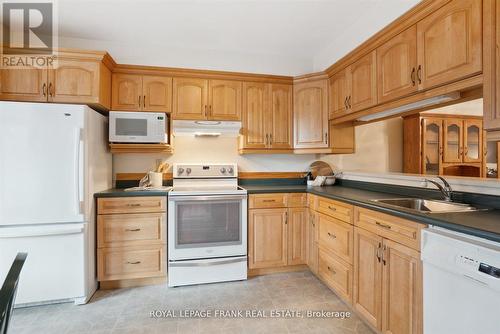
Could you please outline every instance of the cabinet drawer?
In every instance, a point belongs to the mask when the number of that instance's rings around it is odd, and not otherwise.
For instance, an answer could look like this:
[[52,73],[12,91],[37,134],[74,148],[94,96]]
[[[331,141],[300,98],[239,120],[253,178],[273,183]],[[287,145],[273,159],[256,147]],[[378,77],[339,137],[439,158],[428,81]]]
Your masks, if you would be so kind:
[[330,255],[320,248],[319,252],[318,273],[320,278],[331,288],[337,292],[347,303],[352,303],[352,266],[346,264]]
[[98,215],[97,223],[98,248],[152,244],[160,244],[165,243],[166,225],[166,217],[165,213],[149,213],[145,214],[126,214],[104,215]]
[[98,198],[98,214],[132,213],[159,212],[166,212],[166,196],[151,196],[149,197],[124,197],[102,198]]
[[270,194],[254,194],[249,196],[249,209],[256,208],[278,208],[287,207],[287,194],[283,193],[284,194],[278,193],[274,193]]
[[306,207],[307,205],[307,194],[303,193],[290,193],[288,196],[288,204],[287,202],[288,207]]
[[351,264],[353,260],[353,226],[344,222],[340,221],[336,219],[322,214],[318,214],[319,218],[319,246],[332,252],[343,260]]
[[325,214],[348,223],[352,225],[353,209],[353,205],[346,204],[333,200],[325,198],[318,196],[317,199],[317,211]]
[[375,233],[383,237],[400,243],[416,250],[420,250],[420,243],[421,229],[426,227],[426,225],[414,222],[386,214],[370,210],[356,207],[355,212],[355,225]]
[[157,245],[155,246],[138,246],[119,248],[106,248],[98,249],[98,281],[153,277],[165,275],[164,264],[166,260],[164,254],[165,245]]

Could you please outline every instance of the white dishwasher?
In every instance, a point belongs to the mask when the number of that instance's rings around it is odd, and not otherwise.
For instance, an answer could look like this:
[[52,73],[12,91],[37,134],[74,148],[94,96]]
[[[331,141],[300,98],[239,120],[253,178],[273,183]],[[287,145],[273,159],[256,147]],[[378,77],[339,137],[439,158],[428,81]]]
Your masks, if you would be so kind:
[[495,242],[436,227],[431,227],[423,230],[422,240],[423,282],[424,334],[442,334],[446,333],[461,334],[479,333],[484,334],[500,334],[500,244]]

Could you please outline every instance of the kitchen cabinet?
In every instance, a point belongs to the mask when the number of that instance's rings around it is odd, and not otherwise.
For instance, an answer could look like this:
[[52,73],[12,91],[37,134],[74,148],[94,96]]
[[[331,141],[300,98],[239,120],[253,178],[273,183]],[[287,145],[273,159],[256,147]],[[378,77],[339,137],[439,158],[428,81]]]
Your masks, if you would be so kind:
[[294,148],[329,148],[328,132],[329,128],[328,117],[328,83],[326,79],[311,81],[294,84]]
[[273,151],[278,149],[285,150],[291,150],[292,146],[292,85],[245,82],[243,85],[243,101],[242,132],[240,138],[240,149],[257,149]]
[[87,104],[93,106],[97,109],[110,109],[111,81],[111,71],[102,61],[105,55],[98,55],[92,59],[75,55],[68,56],[61,54],[53,65],[40,68],[16,69],[2,68],[0,75],[0,100],[36,102],[70,103]]
[[213,120],[220,120],[237,121],[241,120],[242,90],[242,83],[238,81],[222,80],[209,80],[208,102],[209,101],[208,119]]
[[394,37],[377,48],[377,74],[378,102],[380,103],[389,101],[416,92],[418,89],[416,73],[417,69],[417,35],[416,26],[412,26]]
[[478,119],[465,119],[463,122],[463,129],[464,137],[463,142],[464,146],[463,157],[463,161],[466,163],[480,163],[484,160],[483,155],[483,151],[486,140],[483,139],[483,134],[484,134],[482,121]]
[[172,78],[168,77],[139,75],[133,74],[114,73],[112,80],[112,110],[129,111],[164,112],[168,113],[172,112]]
[[262,269],[282,267],[284,266],[305,264],[307,260],[306,255],[307,248],[306,241],[306,232],[308,220],[306,201],[294,197],[306,198],[305,194],[283,194],[255,194],[249,196],[248,229],[249,233],[248,237],[249,243],[249,269]]
[[462,161],[463,139],[463,123],[461,119],[445,119],[443,127],[443,141],[444,147],[443,162],[448,163],[454,163]]
[[425,89],[461,79],[482,71],[482,1],[474,0],[453,0],[430,14],[417,23],[417,55],[418,63],[417,74],[419,89]]
[[347,98],[349,95],[349,86],[348,69],[344,69],[333,75],[329,80],[329,100],[330,102],[329,119],[334,119],[338,114],[342,114],[348,111]]
[[307,264],[309,268],[314,274],[318,274],[318,254],[319,250],[318,241],[318,228],[317,220],[318,214],[310,206],[309,211],[309,221],[307,226],[306,235],[307,260]]

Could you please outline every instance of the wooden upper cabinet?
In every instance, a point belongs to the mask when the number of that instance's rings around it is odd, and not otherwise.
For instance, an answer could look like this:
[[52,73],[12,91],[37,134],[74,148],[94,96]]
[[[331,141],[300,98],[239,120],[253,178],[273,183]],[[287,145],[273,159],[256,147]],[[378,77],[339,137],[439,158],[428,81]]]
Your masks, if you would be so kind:
[[420,253],[410,248],[384,238],[383,253],[382,298],[382,333],[399,333],[418,334],[422,333],[422,273],[420,257]]
[[269,99],[268,94],[269,91],[268,84],[263,83],[245,82],[243,85],[243,96],[242,135],[240,139],[242,142],[240,147],[246,148],[263,149],[267,147],[269,138],[269,134],[268,130],[269,126],[268,121]]
[[209,106],[208,118],[212,120],[222,120],[237,121],[241,119],[242,84],[238,81],[222,80],[209,80],[208,102]]
[[476,0],[454,0],[429,15],[417,23],[417,45],[418,63],[417,76],[419,80],[419,88],[424,89],[460,79],[482,71],[482,1]]
[[417,37],[416,26],[412,26],[391,39],[377,49],[377,74],[378,102],[380,103],[392,100],[412,93],[418,91],[417,78]]
[[172,77],[154,76],[143,76],[142,81],[142,108],[144,111],[157,112],[164,112],[168,113],[172,112]]
[[250,269],[286,266],[288,259],[287,220],[288,208],[278,208],[276,209],[265,209],[249,210],[249,214],[248,218],[249,224],[249,244],[248,248],[249,260],[249,267]]
[[293,94],[291,85],[272,84],[270,90],[270,99],[271,105],[270,116],[271,118],[268,124],[272,127],[269,131],[269,145],[271,148],[284,149],[291,149],[293,144],[292,139],[292,107],[293,101],[292,94]]
[[350,76],[350,93],[347,100],[348,107],[354,112],[371,107],[377,103],[377,92],[376,57],[376,51],[373,51],[349,66]]
[[329,146],[328,135],[328,84],[327,79],[301,83],[294,85],[294,128],[295,132],[294,139],[294,148],[326,148]]
[[99,93],[99,63],[91,61],[84,61],[69,59],[58,59],[56,68],[49,70],[49,84],[48,88],[49,102],[59,102],[82,103],[94,101],[98,103]]
[[0,100],[6,100],[23,101],[42,102],[47,101],[48,77],[48,68],[30,68],[28,69],[2,69],[0,75]]
[[173,78],[173,118],[181,120],[202,120],[207,118],[208,112],[208,80],[193,78]]
[[333,75],[329,80],[329,100],[330,102],[329,119],[334,119],[337,115],[345,113],[348,109],[347,104],[347,100],[349,93],[349,88],[350,84],[346,69],[345,69]]
[[142,75],[115,73],[112,76],[112,110],[135,111],[140,111],[142,108]]

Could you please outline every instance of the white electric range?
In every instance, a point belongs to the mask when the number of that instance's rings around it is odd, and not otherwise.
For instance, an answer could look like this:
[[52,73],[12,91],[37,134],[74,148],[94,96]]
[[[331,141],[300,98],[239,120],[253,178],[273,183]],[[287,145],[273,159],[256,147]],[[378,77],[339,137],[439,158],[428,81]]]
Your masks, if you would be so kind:
[[237,164],[173,164],[173,189],[169,192],[168,207],[168,286],[177,286],[247,279],[247,191],[238,186],[237,175]]

